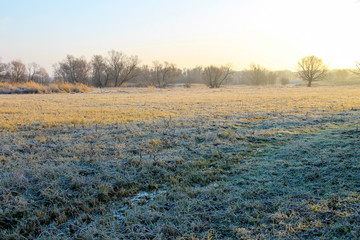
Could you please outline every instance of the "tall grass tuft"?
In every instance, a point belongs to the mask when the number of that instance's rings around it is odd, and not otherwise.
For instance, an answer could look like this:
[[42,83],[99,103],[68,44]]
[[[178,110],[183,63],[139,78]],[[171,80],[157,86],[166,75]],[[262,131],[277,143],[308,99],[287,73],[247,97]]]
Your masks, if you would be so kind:
[[87,86],[82,84],[76,83],[77,84],[63,83],[53,83],[48,85],[44,85],[33,82],[28,82],[24,83],[13,84],[5,83],[0,83],[0,94],[32,94],[55,93],[71,93],[90,92],[91,90],[92,89]]

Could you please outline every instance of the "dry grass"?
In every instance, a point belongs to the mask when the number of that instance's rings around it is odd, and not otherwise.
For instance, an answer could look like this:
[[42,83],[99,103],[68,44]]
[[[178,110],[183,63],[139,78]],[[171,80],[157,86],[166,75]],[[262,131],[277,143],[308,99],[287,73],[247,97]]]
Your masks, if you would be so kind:
[[232,88],[211,90],[203,88],[159,90],[155,89],[137,89],[103,90],[82,94],[26,95],[0,95],[0,239],[299,239],[355,239],[360,237],[359,215],[360,197],[359,133],[360,113],[360,88],[290,88]]
[[58,93],[71,93],[90,92],[91,90],[90,88],[85,85],[81,84],[58,83],[53,83],[49,85],[44,85],[33,82],[28,82],[24,83],[14,84],[4,83],[0,83],[0,94],[25,94]]
[[17,95],[0,95],[0,129],[6,129],[15,130],[19,128],[37,129],[58,126],[75,126],[80,125],[85,126],[123,124],[121,123],[152,121],[159,119],[168,119],[180,117],[186,118],[198,116],[205,117],[221,117],[242,114],[245,120],[259,121],[263,118],[278,118],[295,115],[310,114],[314,112],[321,112],[334,113],[355,107],[360,106],[360,88],[333,88],[329,87],[305,88],[300,88],[241,88],[215,89],[215,90],[200,88],[189,91],[185,89],[169,89],[165,90],[151,89],[127,89],[118,91],[110,90],[101,90],[80,95],[31,95],[27,96]]

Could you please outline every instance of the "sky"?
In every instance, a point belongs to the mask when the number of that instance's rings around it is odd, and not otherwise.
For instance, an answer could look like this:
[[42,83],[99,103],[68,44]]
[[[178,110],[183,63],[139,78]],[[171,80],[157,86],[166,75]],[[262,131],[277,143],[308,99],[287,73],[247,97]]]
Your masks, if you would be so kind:
[[155,60],[175,63],[180,68],[211,65],[221,65],[231,63],[234,69],[241,70],[249,67],[252,62],[273,70],[296,70],[297,63],[303,56],[314,55],[320,58],[331,68],[355,68],[355,61],[360,61],[360,1],[356,0],[179,0],[45,0],[0,0],[1,5],[0,24],[0,58],[3,63],[16,59],[26,63],[35,62],[44,67],[51,73],[53,64],[62,60],[69,54],[90,60],[94,54],[107,55],[110,50],[121,51],[128,55],[137,55],[143,64],[150,64]]

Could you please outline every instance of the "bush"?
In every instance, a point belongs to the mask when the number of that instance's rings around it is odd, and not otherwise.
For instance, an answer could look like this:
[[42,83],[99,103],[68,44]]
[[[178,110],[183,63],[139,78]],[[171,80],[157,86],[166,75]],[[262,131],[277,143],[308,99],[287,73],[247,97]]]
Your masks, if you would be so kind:
[[281,77],[283,78],[280,78],[280,83],[285,86],[286,85],[290,83],[290,82],[289,78],[285,77]]

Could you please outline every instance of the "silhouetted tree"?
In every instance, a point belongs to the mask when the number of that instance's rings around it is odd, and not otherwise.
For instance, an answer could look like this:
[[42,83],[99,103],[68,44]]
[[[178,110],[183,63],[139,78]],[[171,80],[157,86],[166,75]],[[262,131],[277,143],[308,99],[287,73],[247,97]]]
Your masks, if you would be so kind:
[[110,73],[107,68],[108,68],[106,61],[101,55],[94,55],[91,62],[92,68],[92,81],[94,86],[97,87],[106,87],[108,83],[109,77],[110,77],[108,73]]
[[190,88],[193,83],[197,82],[201,82],[202,78],[202,71],[203,71],[201,66],[197,66],[197,67],[190,69],[185,69],[183,72],[183,79],[184,85],[186,88]]
[[8,68],[9,70],[9,64],[3,63],[0,62],[0,82],[5,82],[9,81],[9,73]]
[[243,76],[242,76],[248,84],[257,86],[262,85],[272,85],[276,84],[278,77],[279,79],[279,74],[276,72],[270,71],[263,67],[258,64],[251,64],[249,69],[248,69],[243,72]]
[[327,74],[327,79],[331,81],[343,81],[347,79],[348,77],[352,75],[353,71],[346,69],[331,69],[333,70],[329,70]]
[[158,88],[165,88],[169,86],[169,84],[174,83],[176,80],[181,74],[181,70],[176,67],[176,65],[171,63],[165,62],[163,64],[157,61],[154,61],[152,67],[147,66],[143,66],[142,69],[142,73],[145,80],[148,84]]
[[26,77],[27,73],[26,70],[26,66],[19,60],[13,60],[10,64],[8,69],[9,73],[10,81],[13,83],[26,82]]
[[40,67],[37,63],[33,62],[29,64],[28,65],[28,81],[33,81],[35,77],[36,74],[40,71]]
[[107,62],[108,66],[107,68],[109,75],[112,80],[115,87],[118,87],[136,77],[139,73],[139,71],[137,67],[139,61],[137,57],[135,56],[128,57],[121,52],[115,51],[113,50],[109,52],[109,58]]
[[140,67],[140,72],[141,72],[140,76],[141,76],[140,84],[144,84],[146,87],[153,86],[152,79],[151,81],[152,76],[152,72],[151,68],[147,65],[144,65]]
[[55,65],[55,73],[56,77],[61,78],[62,78],[64,82],[75,83],[79,83],[88,84],[89,82],[89,74],[91,69],[91,65],[87,63],[87,61],[83,58],[75,58],[75,57],[71,55],[67,55],[66,59],[61,62],[60,61],[58,65]]
[[263,67],[257,64],[251,64],[249,69],[245,70],[244,73],[246,80],[250,85],[254,85],[258,86],[259,85],[263,85],[267,84],[268,80],[267,75],[267,70]]
[[50,82],[50,77],[48,73],[45,68],[41,67],[40,67],[39,71],[35,74],[34,81],[41,84],[49,84]]
[[325,78],[328,70],[326,66],[323,63],[322,59],[312,55],[313,56],[309,56],[302,58],[302,60],[298,62],[298,73],[301,79],[307,82],[307,86],[310,87],[314,81],[321,80]]
[[222,66],[219,67],[212,65],[205,68],[204,69],[202,74],[203,78],[204,81],[207,86],[211,88],[218,88],[223,84],[229,80],[231,79],[232,73],[233,73],[230,65]]
[[33,81],[42,84],[47,84],[50,82],[50,78],[48,73],[47,73],[46,69],[37,64],[38,63],[33,62],[33,63],[28,64],[28,81]]
[[286,85],[290,83],[290,79],[286,77],[281,77],[280,79],[280,83],[285,86]]
[[276,83],[278,76],[275,72],[269,71],[267,73],[267,80],[266,84],[269,85],[274,85]]

